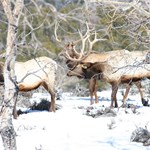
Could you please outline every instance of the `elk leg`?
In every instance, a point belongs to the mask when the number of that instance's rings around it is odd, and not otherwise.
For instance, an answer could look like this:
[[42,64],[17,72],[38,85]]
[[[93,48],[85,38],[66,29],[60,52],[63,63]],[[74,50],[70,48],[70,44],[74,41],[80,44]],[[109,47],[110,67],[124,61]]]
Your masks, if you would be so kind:
[[94,91],[95,99],[95,103],[99,103],[98,97],[97,95],[98,83],[98,82],[95,78],[95,86]]
[[89,81],[89,90],[91,99],[90,100],[90,105],[94,104],[93,97],[94,89],[95,83],[94,85],[94,80],[91,78]]
[[117,109],[118,105],[116,96],[118,89],[118,84],[114,83],[112,83],[112,87],[111,100],[111,107],[113,107],[113,103],[115,103],[115,106]]
[[52,112],[52,111],[55,112],[56,111],[55,100],[55,93],[53,89],[50,90],[51,98],[51,103],[49,111]]
[[125,106],[128,94],[132,85],[133,84],[128,84],[126,87],[125,95],[123,97],[122,103],[123,102],[122,106],[124,107]]
[[96,103],[100,102],[98,101],[97,90],[97,85],[98,87],[97,80],[92,78],[89,80],[89,88],[91,99],[91,104],[90,102],[91,105],[94,104],[93,98],[93,94],[95,97],[95,103]]
[[147,102],[144,98],[144,96],[142,88],[141,82],[136,82],[135,84],[137,87],[140,93],[141,99],[141,103],[142,101],[143,106],[147,106],[148,104],[148,100]]
[[51,88],[48,84],[44,83],[43,82],[43,87],[50,93],[51,97],[51,101],[49,111],[51,112],[55,112],[55,93],[54,89]]

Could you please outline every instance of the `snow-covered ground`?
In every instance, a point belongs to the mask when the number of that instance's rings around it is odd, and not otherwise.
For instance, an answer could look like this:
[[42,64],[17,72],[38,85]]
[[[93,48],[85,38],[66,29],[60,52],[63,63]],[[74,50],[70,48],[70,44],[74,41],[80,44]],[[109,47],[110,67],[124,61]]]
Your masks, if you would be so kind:
[[[150,107],[143,107],[140,100],[140,95],[130,96],[130,101],[127,103],[133,103],[139,106],[136,111],[136,113],[133,113],[130,108],[125,111],[125,108],[115,109],[117,116],[113,117],[105,117],[101,116],[94,118],[90,116],[85,115],[86,109],[90,104],[89,97],[79,97],[63,96],[63,101],[56,101],[64,107],[61,109],[56,111],[56,113],[51,113],[44,111],[42,112],[36,111],[26,114],[20,115],[18,119],[13,121],[14,126],[17,134],[16,138],[17,142],[17,146],[18,150],[150,150],[150,146],[145,147],[142,143],[132,142],[130,140],[133,131],[138,127],[146,127],[150,132]],[[93,106],[95,109],[103,105],[108,107],[110,104],[110,91],[104,91],[98,93],[99,97],[103,100],[99,102],[99,104]],[[119,105],[121,105],[121,94],[118,94],[118,99]],[[0,150],[3,150],[3,144],[0,138]],[[113,123],[112,129],[109,129],[109,125]]]

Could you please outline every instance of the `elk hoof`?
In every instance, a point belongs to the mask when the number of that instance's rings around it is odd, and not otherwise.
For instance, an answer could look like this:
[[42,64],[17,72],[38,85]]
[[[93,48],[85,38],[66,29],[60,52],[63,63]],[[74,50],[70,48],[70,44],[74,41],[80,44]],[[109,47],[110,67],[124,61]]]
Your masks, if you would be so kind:
[[115,108],[118,108],[118,104],[115,104]]
[[90,105],[93,105],[94,103],[94,101],[92,101],[91,100]]
[[56,110],[55,106],[50,106],[49,112],[55,112]]
[[126,108],[127,106],[124,102],[121,106],[122,108]]
[[96,100],[95,103],[98,104],[99,102],[99,100]]
[[142,99],[142,102],[143,106],[149,106],[148,101],[149,103],[148,99],[147,101],[144,99]]

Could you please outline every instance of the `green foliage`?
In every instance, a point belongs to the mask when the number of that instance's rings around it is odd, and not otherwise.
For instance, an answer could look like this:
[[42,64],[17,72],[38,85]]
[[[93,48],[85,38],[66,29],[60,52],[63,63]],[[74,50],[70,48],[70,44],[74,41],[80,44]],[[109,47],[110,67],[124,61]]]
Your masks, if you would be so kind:
[[[141,14],[136,15],[140,18],[133,18],[129,14],[135,13],[134,7],[127,10],[118,10],[113,7],[109,5],[105,5],[95,6],[88,6],[89,12],[86,8],[83,0],[75,4],[75,0],[67,2],[63,0],[57,0],[57,2],[52,0],[35,1],[38,7],[38,10],[35,6],[30,0],[25,0],[25,7],[22,12],[26,15],[21,17],[18,29],[18,35],[16,40],[18,44],[18,50],[17,61],[25,61],[34,57],[42,56],[42,55],[54,57],[53,53],[55,56],[63,49],[66,43],[81,39],[78,32],[79,29],[83,34],[86,32],[86,27],[85,22],[89,20],[91,28],[97,31],[98,37],[107,40],[98,42],[94,45],[93,50],[98,51],[108,51],[120,49],[137,50],[142,50],[147,49],[150,45],[150,43],[140,42],[150,36],[148,34],[149,24],[143,21],[148,18]],[[7,23],[6,16],[1,12],[2,6],[0,6],[0,21],[1,19],[0,28],[0,43],[6,47],[7,27]],[[55,35],[55,28],[56,22],[58,22],[57,35],[61,42],[56,42]],[[103,82],[99,82],[99,89],[105,89],[108,85]],[[44,3],[46,2],[55,6],[56,11],[52,11],[49,6]],[[88,82],[84,80],[81,85],[88,87]],[[79,50],[82,44],[81,40],[76,47]],[[74,85],[68,85],[68,89],[69,88]],[[88,49],[88,44],[86,44],[86,49]],[[94,33],[91,38],[92,40],[94,37]],[[56,3],[60,5],[56,7]],[[140,20],[141,18],[141,22],[137,22]],[[25,20],[27,18],[28,22]],[[139,42],[139,37],[140,36],[140,41]],[[23,43],[22,45],[19,43]],[[134,21],[131,20],[134,19]]]
[[[82,0],[79,4],[74,1],[66,4],[65,1],[60,1],[60,6],[64,6],[58,9],[56,14],[50,10],[48,6],[44,5],[44,1],[42,2],[37,2],[40,11],[37,10],[34,4],[27,0],[25,2],[26,6],[23,10],[29,22],[32,26],[32,29],[25,20],[23,15],[20,21],[18,32],[18,43],[24,40],[26,45],[29,47],[27,51],[31,50],[31,54],[35,54],[32,44],[37,42],[33,37],[34,35],[41,44],[41,48],[37,48],[42,51],[37,53],[37,55],[44,55],[45,48],[50,52],[58,54],[62,49],[65,44],[70,41],[78,40],[79,38],[78,29],[84,33],[86,31],[85,22],[90,17],[86,13],[86,9]],[[147,24],[142,23],[138,25],[137,29],[134,32],[135,35],[131,35],[130,29],[131,31],[132,27],[130,24],[131,21],[127,19],[128,15],[127,14],[132,12],[133,8],[123,12],[119,11],[108,5],[101,7],[95,7],[96,12],[95,17],[95,26],[94,26],[98,33],[98,37],[104,38],[107,40],[98,42],[94,45],[93,50],[100,51],[108,51],[112,50],[121,49],[135,50],[140,49],[142,50],[148,48],[148,43],[145,47],[145,43],[138,42],[138,35],[144,38],[148,36],[147,31]],[[7,27],[7,23],[6,25],[7,20],[5,15],[0,15],[1,19],[3,21],[0,25],[0,29],[1,33],[0,36],[0,42],[6,45]],[[56,19],[59,24],[57,31],[58,38],[61,39],[61,43],[56,43],[54,33],[55,23]],[[54,5],[57,3],[53,1],[45,1],[46,2]],[[62,18],[57,16],[57,12],[62,14]],[[141,18],[140,13],[139,16]],[[63,15],[65,16],[63,19]]]
[[6,44],[7,30],[7,23],[6,25],[7,21],[4,15],[0,17],[1,20],[3,20],[3,23],[0,23],[0,44],[1,42],[3,46],[4,45]]

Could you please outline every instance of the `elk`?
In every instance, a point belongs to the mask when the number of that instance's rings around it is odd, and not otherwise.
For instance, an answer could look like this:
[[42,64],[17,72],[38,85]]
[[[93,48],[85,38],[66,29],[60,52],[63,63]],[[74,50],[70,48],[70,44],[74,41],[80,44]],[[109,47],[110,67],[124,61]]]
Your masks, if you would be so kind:
[[[104,63],[109,64],[109,59],[114,60],[112,61],[111,61],[110,65],[116,67],[122,67],[122,58],[124,62],[123,63],[125,64],[142,63],[143,59],[144,61],[145,56],[147,53],[147,51],[141,52],[140,51],[134,52],[130,52],[126,50],[121,50],[106,52],[97,53],[92,51],[93,44],[101,40],[102,39],[97,39],[97,35],[95,31],[95,36],[93,41],[90,40],[89,35],[89,28],[87,24],[87,31],[84,36],[79,32],[81,38],[82,44],[81,53],[77,52],[73,43],[68,45],[68,47],[63,53],[67,60],[66,62],[68,67],[74,75],[79,77],[79,78],[83,77],[80,72],[76,71],[78,72],[74,71],[79,68],[81,68],[80,69],[82,73],[82,68],[79,64],[89,63],[93,64],[98,63]],[[143,100],[144,102],[143,94],[141,89],[141,85],[140,81],[136,82],[135,83],[135,84],[138,88],[141,95],[142,102]],[[123,99],[124,103],[126,100],[127,96],[132,84],[131,85],[132,81],[126,88],[126,92]],[[83,54],[85,47],[85,42],[88,38],[89,46],[88,52],[84,53]],[[88,71],[86,71],[86,79],[92,79],[92,76],[89,75]],[[115,96],[112,96],[113,100],[114,98],[115,100],[116,94],[114,94]],[[67,74],[71,77],[70,73]],[[94,78],[94,80],[92,81],[98,80]],[[113,86],[112,88],[115,86],[113,85],[111,86]],[[133,55],[133,57],[130,56]],[[121,57],[124,56],[124,58]],[[116,104],[115,104],[116,106],[118,105]]]
[[[109,59],[114,58],[117,56],[125,56],[127,57],[128,55],[133,53],[126,50],[115,50],[117,51],[102,52],[100,53],[96,52],[92,52],[87,55],[79,63],[79,61],[75,61],[68,59],[67,59],[66,63],[69,69],[71,70],[80,63],[87,63],[89,62],[94,63],[98,61],[101,62],[107,62]],[[99,80],[91,77],[93,76],[88,75],[88,73],[87,72],[86,79],[89,79],[89,89],[91,98],[90,103],[91,104],[93,104],[93,94],[95,97],[95,103],[98,103],[97,88],[97,80]],[[78,52],[77,54],[78,55],[74,56],[76,53],[75,54],[75,49],[72,47],[75,46],[71,43],[67,45],[68,47],[69,53],[68,55],[72,58],[78,58],[79,56]],[[142,60],[142,59],[144,60],[145,55],[147,52],[148,51],[141,52],[143,51],[136,51],[138,52],[133,52],[136,54],[137,58],[135,58],[135,62],[139,63],[139,59]],[[72,75],[68,73],[68,76],[78,76],[80,78],[82,77],[81,73],[82,71],[82,67],[79,66],[75,68],[78,69],[70,72],[72,72]],[[130,89],[132,85],[133,84],[128,84],[126,88],[126,91],[124,96],[123,97],[123,104],[124,106]],[[144,98],[143,93],[141,89],[141,83],[139,82],[135,82],[135,84],[137,87],[140,93],[142,101],[144,101]],[[141,59],[141,55],[143,56]],[[127,60],[130,58],[126,59]],[[79,69],[79,71],[77,70]],[[73,48],[70,48],[71,47]]]
[[[54,111],[55,113],[55,79],[57,68],[57,63],[53,60],[50,58],[43,56],[44,57],[40,57],[33,59],[29,60],[25,62],[15,62],[15,73],[18,89],[20,91],[25,92],[30,91],[36,89],[40,86],[42,86],[50,93],[51,97],[51,102],[49,111],[51,112]],[[4,82],[3,76],[1,76],[2,73],[3,75],[3,65],[0,65],[0,78],[0,82]],[[14,108],[13,115],[16,120],[17,117],[17,113],[16,109],[17,99],[14,103]]]
[[[118,107],[116,95],[120,84],[128,83],[129,84],[127,88],[126,89],[126,93],[123,99],[123,105],[126,101],[125,100],[130,88],[132,84],[132,83],[136,83],[136,85],[140,91],[142,103],[143,105],[147,105],[147,101],[144,100],[143,95],[141,89],[140,80],[144,78],[146,78],[150,79],[150,64],[140,63],[142,64],[135,65],[133,64],[129,65],[127,64],[121,67],[114,67],[112,64],[112,66],[109,64],[105,62],[105,63],[100,62],[92,63],[89,62],[87,63],[84,62],[79,64],[74,68],[70,71],[69,71],[67,75],[70,76],[76,76],[84,78],[95,78],[98,80],[102,80],[111,84],[112,88],[111,99],[111,107],[116,106],[114,107]],[[110,63],[111,60],[113,63],[113,58],[109,60],[109,63]]]

